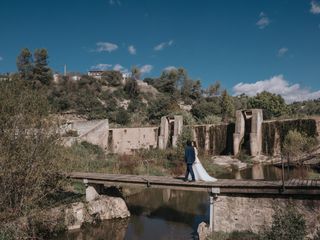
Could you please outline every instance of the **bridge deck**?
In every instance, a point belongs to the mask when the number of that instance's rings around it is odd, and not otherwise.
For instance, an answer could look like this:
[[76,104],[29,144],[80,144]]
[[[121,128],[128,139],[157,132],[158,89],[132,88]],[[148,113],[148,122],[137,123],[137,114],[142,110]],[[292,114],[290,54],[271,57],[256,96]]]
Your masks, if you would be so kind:
[[220,195],[243,194],[260,194],[295,195],[320,195],[320,180],[314,180],[292,179],[285,182],[285,191],[281,192],[282,186],[281,181],[248,180],[224,179],[220,179],[215,182],[184,182],[182,178],[166,176],[151,176],[133,175],[113,174],[95,173],[73,172],[68,175],[69,178],[80,181],[87,180],[88,184],[102,184],[106,186],[118,186],[116,187],[126,186],[133,187],[138,186],[142,186],[156,188],[165,188],[181,190],[202,191],[211,192],[212,188],[220,188]]

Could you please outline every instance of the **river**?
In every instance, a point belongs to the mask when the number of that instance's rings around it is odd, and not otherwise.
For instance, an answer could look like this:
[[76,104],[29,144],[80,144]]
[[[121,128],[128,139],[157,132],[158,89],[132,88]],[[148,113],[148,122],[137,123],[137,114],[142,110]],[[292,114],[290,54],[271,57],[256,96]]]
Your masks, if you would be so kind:
[[[101,239],[108,240],[139,240],[156,240],[169,239],[180,240],[197,239],[197,225],[203,221],[208,222],[209,217],[208,213],[209,207],[207,193],[154,189],[146,189],[144,191],[126,198],[126,202],[132,215],[130,218],[121,220],[110,220],[94,225],[89,225],[81,230],[62,234],[55,239],[82,240],[97,240]],[[253,179],[281,180],[281,169],[276,167],[258,164],[241,171],[235,171],[215,177],[222,178]],[[285,170],[286,178],[306,178],[313,170],[306,167],[299,167],[301,168]]]

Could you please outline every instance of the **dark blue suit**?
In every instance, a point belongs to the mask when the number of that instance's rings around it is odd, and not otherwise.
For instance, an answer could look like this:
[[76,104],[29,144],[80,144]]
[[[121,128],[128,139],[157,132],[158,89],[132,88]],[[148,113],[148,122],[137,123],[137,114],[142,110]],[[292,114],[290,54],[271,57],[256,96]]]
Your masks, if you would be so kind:
[[195,152],[193,147],[191,146],[186,146],[185,151],[185,156],[184,156],[186,164],[187,164],[187,168],[185,178],[185,180],[188,180],[188,176],[190,172],[193,181],[194,179],[195,181],[194,171],[193,173],[192,164],[194,163],[195,159]]

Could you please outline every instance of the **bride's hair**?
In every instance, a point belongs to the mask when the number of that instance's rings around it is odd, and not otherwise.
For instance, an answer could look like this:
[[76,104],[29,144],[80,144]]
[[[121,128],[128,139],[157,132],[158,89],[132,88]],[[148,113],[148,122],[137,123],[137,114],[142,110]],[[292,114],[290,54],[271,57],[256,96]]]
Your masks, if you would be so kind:
[[197,147],[196,141],[192,141],[193,147],[194,147],[198,148]]

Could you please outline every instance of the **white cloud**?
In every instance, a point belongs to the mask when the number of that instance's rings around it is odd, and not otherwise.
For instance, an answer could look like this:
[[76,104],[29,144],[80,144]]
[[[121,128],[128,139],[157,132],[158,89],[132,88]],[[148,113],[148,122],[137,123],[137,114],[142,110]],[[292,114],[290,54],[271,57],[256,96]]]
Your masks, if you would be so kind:
[[118,49],[118,45],[112,43],[106,42],[100,42],[96,43],[97,47],[96,51],[101,52],[105,51],[109,52],[109,53]]
[[140,68],[141,75],[142,74],[143,74],[151,72],[151,71],[153,68],[153,66],[148,64],[144,65]]
[[127,69],[121,65],[119,64],[115,64],[113,68],[113,70],[122,72],[123,73],[128,73],[128,69]]
[[283,47],[279,49],[278,52],[278,56],[281,57],[285,55],[288,51],[288,48],[284,47]]
[[166,66],[168,67],[164,68],[164,71],[169,72],[173,70],[177,70],[178,69],[174,66]]
[[263,29],[269,25],[270,24],[270,20],[264,12],[261,12],[259,15],[260,18],[259,19],[256,24],[259,28],[259,29]]
[[172,45],[174,42],[175,41],[171,40],[167,42],[163,42],[155,46],[154,49],[156,51],[160,51],[164,49],[165,47],[172,46]]
[[110,64],[104,64],[100,63],[102,64],[98,64],[94,66],[91,66],[91,69],[94,70],[99,70],[104,71],[109,69],[112,65]]
[[113,6],[116,5],[121,6],[121,4],[120,0],[109,0],[109,5]]
[[137,54],[136,53],[136,48],[132,45],[131,44],[128,48],[129,53],[133,55]]
[[310,12],[314,14],[320,14],[320,3],[314,0],[313,0],[309,3],[311,4]]
[[283,75],[278,75],[269,79],[258,81],[254,83],[240,83],[234,86],[233,89],[235,95],[239,95],[243,93],[249,96],[253,96],[263,91],[267,91],[276,94],[280,94],[284,98],[287,103],[291,103],[297,101],[302,101],[307,100],[316,99],[320,98],[320,90],[312,92],[308,89],[301,88],[299,84],[290,85],[288,81],[284,79]]

